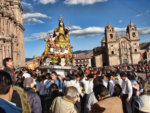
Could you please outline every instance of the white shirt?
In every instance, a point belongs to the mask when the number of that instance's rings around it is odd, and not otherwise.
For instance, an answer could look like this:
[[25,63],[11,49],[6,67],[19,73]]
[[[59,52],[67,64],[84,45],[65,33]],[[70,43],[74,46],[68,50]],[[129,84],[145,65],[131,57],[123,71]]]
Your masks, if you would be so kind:
[[85,80],[83,83],[84,89],[86,94],[91,94],[89,93],[93,92],[93,80],[89,81],[90,80]]
[[121,84],[122,90],[122,94],[128,94],[128,98],[131,98],[132,96],[133,91],[131,82],[127,77],[126,79],[122,81],[122,86]]
[[69,80],[71,81],[64,81],[64,87],[68,87],[73,86],[77,88],[79,94],[83,93],[82,92],[80,86],[81,88],[79,81],[73,80]]
[[106,77],[104,80],[103,78],[103,84],[107,89],[108,80]]
[[88,94],[86,99],[85,106],[84,113],[89,113],[89,112],[91,109],[92,105],[93,105],[98,101],[95,96],[93,91],[91,94],[90,92],[89,96]]
[[32,76],[28,73],[24,73],[22,76],[25,78],[31,77]]
[[122,80],[119,74],[117,77],[118,78],[118,82],[121,87],[122,84]]
[[114,86],[116,85],[116,81],[114,80],[110,80],[108,81],[109,83],[109,91],[110,95],[113,95],[114,91]]

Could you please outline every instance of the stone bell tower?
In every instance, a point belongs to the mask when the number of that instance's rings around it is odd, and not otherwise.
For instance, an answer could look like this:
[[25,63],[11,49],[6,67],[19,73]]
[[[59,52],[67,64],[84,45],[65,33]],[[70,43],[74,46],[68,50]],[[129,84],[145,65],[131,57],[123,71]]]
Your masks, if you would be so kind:
[[130,23],[127,27],[127,28],[126,32],[129,39],[132,40],[139,40],[138,35],[138,31],[136,25],[134,25],[131,21]]
[[118,57],[118,53],[117,49],[118,51],[118,46],[116,42],[117,39],[116,36],[115,32],[114,27],[109,24],[105,27],[105,48],[106,50],[105,55],[107,59],[106,58],[106,62],[107,60],[106,65],[115,65],[117,61],[117,64],[119,64]]
[[133,61],[132,59],[132,64],[138,64],[138,63],[140,60],[140,49],[139,40],[140,40],[138,36],[138,31],[136,25],[134,25],[131,21],[130,23],[127,27],[126,33],[128,38],[130,41],[130,49],[132,57]]
[[111,42],[117,40],[115,38],[115,34],[114,27],[112,27],[108,22],[108,24],[105,28],[105,38],[106,42]]
[[4,58],[9,57],[13,58],[14,64],[16,67],[25,66],[25,61],[24,44],[24,30],[22,18],[22,8],[20,2],[20,0],[0,0],[0,67],[3,67],[2,62]]

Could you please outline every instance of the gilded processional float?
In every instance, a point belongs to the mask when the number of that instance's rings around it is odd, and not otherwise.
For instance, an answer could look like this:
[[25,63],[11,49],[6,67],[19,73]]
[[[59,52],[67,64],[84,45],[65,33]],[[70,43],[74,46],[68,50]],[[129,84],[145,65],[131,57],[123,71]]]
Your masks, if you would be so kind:
[[45,49],[43,53],[41,59],[43,63],[44,61],[44,65],[57,65],[66,66],[71,65],[73,60],[73,56],[71,52],[71,48],[69,36],[70,27],[65,28],[64,24],[63,19],[62,17],[59,17],[59,26],[55,29],[54,30],[53,36],[50,34],[48,34],[48,38],[43,39],[46,41]]
[[66,74],[66,72],[70,71],[74,68],[72,68],[73,56],[71,52],[72,51],[71,48],[69,36],[70,27],[65,28],[64,24],[63,19],[62,17],[59,17],[59,25],[54,31],[54,32],[52,36],[49,32],[48,34],[48,38],[43,39],[46,41],[45,49],[41,57],[41,64],[44,66],[41,66],[44,70],[45,68],[49,71],[47,72],[55,71],[59,74],[65,76]]

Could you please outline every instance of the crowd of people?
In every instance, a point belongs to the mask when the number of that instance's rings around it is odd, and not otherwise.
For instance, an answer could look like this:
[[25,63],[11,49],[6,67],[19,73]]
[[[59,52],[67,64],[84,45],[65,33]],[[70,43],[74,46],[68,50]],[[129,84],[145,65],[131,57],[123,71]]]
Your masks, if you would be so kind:
[[[30,70],[25,67],[22,67],[18,69],[14,69],[13,59],[9,58],[5,58],[3,61],[4,69],[0,71],[0,113],[150,113],[150,99],[148,83],[149,83],[150,64],[149,63],[142,65],[122,65],[109,68],[107,67],[97,68],[81,66],[76,66],[72,72],[70,72],[64,77],[58,74],[54,70],[50,73],[43,72],[39,67],[35,70]],[[136,76],[138,71],[145,73],[147,79],[142,79],[145,77]]]

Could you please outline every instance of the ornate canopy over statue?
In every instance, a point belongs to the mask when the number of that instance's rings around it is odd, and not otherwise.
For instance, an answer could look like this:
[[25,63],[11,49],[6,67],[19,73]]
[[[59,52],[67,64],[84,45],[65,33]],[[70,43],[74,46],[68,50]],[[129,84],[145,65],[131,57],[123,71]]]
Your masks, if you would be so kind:
[[59,20],[59,26],[55,29],[54,30],[53,36],[50,34],[48,34],[48,38],[46,40],[47,42],[45,46],[45,49],[42,55],[42,62],[47,62],[54,65],[55,64],[59,65],[61,61],[61,66],[63,62],[63,65],[70,65],[72,62],[72,56],[73,58],[71,51],[71,47],[69,37],[69,33],[70,29],[69,27],[65,28],[63,20],[63,19],[60,15]]

